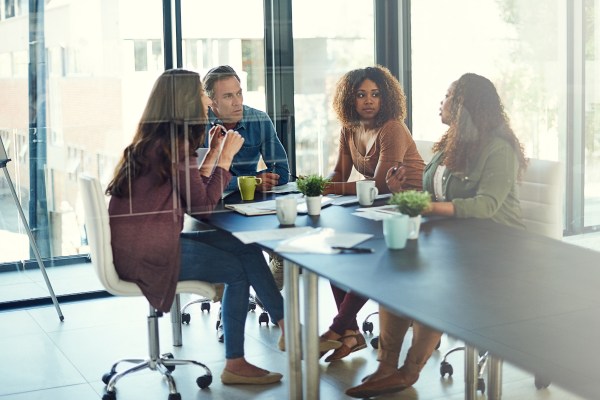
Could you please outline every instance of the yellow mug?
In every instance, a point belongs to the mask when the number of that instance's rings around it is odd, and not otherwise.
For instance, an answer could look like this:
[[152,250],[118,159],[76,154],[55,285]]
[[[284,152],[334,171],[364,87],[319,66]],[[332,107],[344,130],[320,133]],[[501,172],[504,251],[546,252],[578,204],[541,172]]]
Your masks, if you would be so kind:
[[256,185],[261,184],[263,179],[253,176],[238,176],[238,187],[241,195],[241,199],[245,201],[254,200],[255,191]]

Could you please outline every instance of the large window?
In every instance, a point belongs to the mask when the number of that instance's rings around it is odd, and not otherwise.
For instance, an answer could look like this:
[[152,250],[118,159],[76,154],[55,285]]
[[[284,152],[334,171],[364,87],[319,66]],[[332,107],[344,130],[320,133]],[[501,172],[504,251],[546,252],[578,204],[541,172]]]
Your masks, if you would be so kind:
[[337,80],[349,70],[374,65],[374,37],[373,2],[366,1],[354,2],[350,8],[345,0],[326,1],[304,0],[293,2],[294,71],[296,134],[296,169],[298,174],[318,173],[325,174],[331,171],[336,160],[340,127],[332,108],[332,97]]
[[182,0],[182,11],[183,66],[200,72],[202,76],[212,67],[226,64],[232,66],[240,77],[244,94],[244,104],[266,112],[265,90],[264,29],[263,0],[227,0],[215,2],[192,0]]
[[[38,220],[28,222],[38,236],[38,244],[47,267],[61,265],[59,260],[88,253],[79,199],[77,177],[84,172],[97,176],[106,184],[124,147],[130,140],[151,86],[162,69],[162,0],[129,0],[125,2],[85,1],[42,1],[39,10],[27,10],[25,1],[2,1],[4,13],[0,17],[0,37],[7,38],[0,49],[0,133],[12,160],[7,166],[25,214],[30,217],[32,208],[37,210]],[[0,269],[23,271],[23,279],[15,284],[15,292],[26,298],[38,294],[35,290],[18,290],[19,285],[25,286],[38,279],[39,270],[35,264],[21,263],[33,258],[26,233],[18,217],[17,210],[3,176],[0,180]],[[53,281],[58,295],[89,290],[71,282],[90,283],[87,279],[74,280],[66,274]],[[31,12],[43,17],[33,30],[42,58],[35,61],[30,52],[29,21]],[[31,132],[35,132],[37,152],[32,155]],[[27,71],[31,62],[36,74],[30,77]],[[140,9],[144,9],[144,24],[139,24]],[[31,87],[39,88],[32,99]],[[25,271],[27,265],[33,265],[33,271]],[[19,14],[18,18],[10,18],[13,12]],[[37,185],[30,183],[33,175]],[[91,267],[88,275],[94,276]]]
[[[420,0],[412,2],[412,21],[413,133],[417,138],[437,140],[445,130],[439,119],[439,104],[449,84],[465,72],[475,72],[490,78],[497,86],[515,131],[524,145],[529,157],[561,161],[565,167],[565,177],[567,184],[565,229],[574,234],[600,225],[600,134],[598,75],[598,32],[599,2],[595,0],[553,0],[544,3],[543,8],[538,4],[505,0],[467,0],[448,2],[441,0]],[[439,27],[434,35],[431,27]]]
[[600,0],[585,0],[583,6],[583,20],[580,26],[583,26],[583,62],[585,95],[583,111],[585,121],[583,125],[584,135],[584,158],[585,171],[584,220],[585,226],[591,226],[600,227],[600,83],[599,79],[600,73]]

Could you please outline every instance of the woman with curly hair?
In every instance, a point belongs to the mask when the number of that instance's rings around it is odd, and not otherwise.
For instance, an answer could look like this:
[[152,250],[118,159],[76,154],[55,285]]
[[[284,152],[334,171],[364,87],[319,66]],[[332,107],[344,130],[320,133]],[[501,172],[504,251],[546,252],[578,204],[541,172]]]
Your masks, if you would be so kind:
[[388,168],[395,167],[401,164],[405,166],[407,180],[404,189],[421,189],[421,177],[424,165],[408,128],[404,122],[407,114],[406,107],[406,98],[400,83],[386,67],[376,66],[349,71],[338,81],[333,102],[333,107],[342,126],[339,139],[338,157],[334,168],[329,176],[331,182],[325,191],[336,194],[356,194],[356,181],[348,182],[353,167],[366,179],[375,180],[379,193],[389,193],[385,178]]
[[[524,230],[517,190],[517,183],[527,165],[522,146],[512,130],[496,88],[487,78],[468,72],[451,84],[440,108],[441,121],[450,127],[433,148],[435,154],[423,173],[423,189],[432,194],[434,200],[424,215],[438,215],[459,218],[483,218]],[[345,391],[349,396],[357,398],[371,397],[403,390],[416,382],[422,369],[432,353],[442,334],[417,322],[394,314],[380,306],[379,311],[380,330],[378,356],[379,364],[377,370],[366,378],[362,384]],[[395,171],[391,169],[387,174],[388,187],[394,192],[403,190],[406,177],[402,169]],[[397,369],[403,339],[412,321],[413,325],[413,340],[403,365]]]
[[[333,171],[329,176],[331,182],[326,189],[326,193],[344,194],[356,194],[356,181],[348,181],[353,167],[366,179],[374,180],[380,193],[389,193],[385,177],[390,168],[403,165],[406,173],[405,189],[420,189],[424,164],[404,120],[406,116],[406,101],[404,93],[398,80],[383,66],[376,66],[353,70],[345,74],[338,82],[334,97],[333,106],[342,125],[339,142],[338,158]],[[364,305],[367,299],[341,289],[331,284],[338,311],[328,331],[321,335],[321,339],[338,340],[343,344],[324,360],[328,362],[341,359],[354,352],[366,347],[365,337],[360,333],[357,321],[357,314]]]

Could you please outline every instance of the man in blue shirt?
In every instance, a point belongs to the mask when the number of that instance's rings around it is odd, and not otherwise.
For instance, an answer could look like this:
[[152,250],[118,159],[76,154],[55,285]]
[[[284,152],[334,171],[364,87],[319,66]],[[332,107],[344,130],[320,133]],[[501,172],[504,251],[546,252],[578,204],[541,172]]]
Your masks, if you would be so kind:
[[[212,103],[208,110],[207,141],[208,146],[208,131],[212,125],[220,125],[227,131],[232,129],[238,132],[244,139],[244,145],[235,156],[230,168],[233,177],[226,190],[228,191],[237,189],[237,176],[251,175],[262,178],[262,184],[257,186],[258,191],[267,191],[278,185],[286,184],[289,180],[289,166],[286,152],[276,133],[273,123],[266,113],[243,104],[243,94],[239,77],[233,68],[227,65],[222,65],[209,70],[203,81],[205,91]],[[256,170],[261,156],[267,168],[261,171]]]

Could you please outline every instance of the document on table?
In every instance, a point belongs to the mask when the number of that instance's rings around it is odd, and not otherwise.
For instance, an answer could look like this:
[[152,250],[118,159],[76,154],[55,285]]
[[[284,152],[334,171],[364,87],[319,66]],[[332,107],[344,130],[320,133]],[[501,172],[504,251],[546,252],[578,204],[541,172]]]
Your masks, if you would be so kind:
[[299,235],[308,233],[315,230],[317,228],[309,227],[288,227],[290,228],[285,228],[266,230],[249,231],[239,232],[232,232],[233,235],[245,244],[261,241],[280,240],[288,239]]
[[332,248],[337,246],[341,247],[350,248],[374,236],[371,234],[345,232],[337,232],[333,229],[329,228],[318,228],[303,234],[295,236],[281,242],[275,249],[276,252],[303,253],[336,254],[341,252],[340,250]]
[[[276,200],[267,200],[264,201],[248,203],[232,204],[226,204],[225,208],[231,209],[241,214],[249,216],[276,214]],[[297,210],[299,214],[307,214],[307,208],[305,198],[300,195],[289,195],[297,198]],[[321,206],[325,207],[333,202],[330,197],[322,196]]]
[[276,214],[276,205],[275,200],[269,200],[265,201],[250,203],[230,204],[226,204],[225,207],[226,208],[233,210],[241,214],[249,216],[261,215]]
[[359,208],[352,214],[356,216],[373,220],[382,220],[389,217],[393,215],[398,215],[402,214],[397,210],[397,205],[383,205],[385,206]]
[[[332,198],[333,199],[332,204],[340,206],[354,204],[358,203],[358,199],[356,195],[329,195],[328,197]],[[391,197],[391,196],[390,192],[386,194],[381,194],[376,196],[375,200],[383,199]]]
[[300,193],[297,187],[297,186],[296,182],[289,182],[283,185],[275,186],[270,190],[264,192],[266,193],[284,194],[289,193]]

